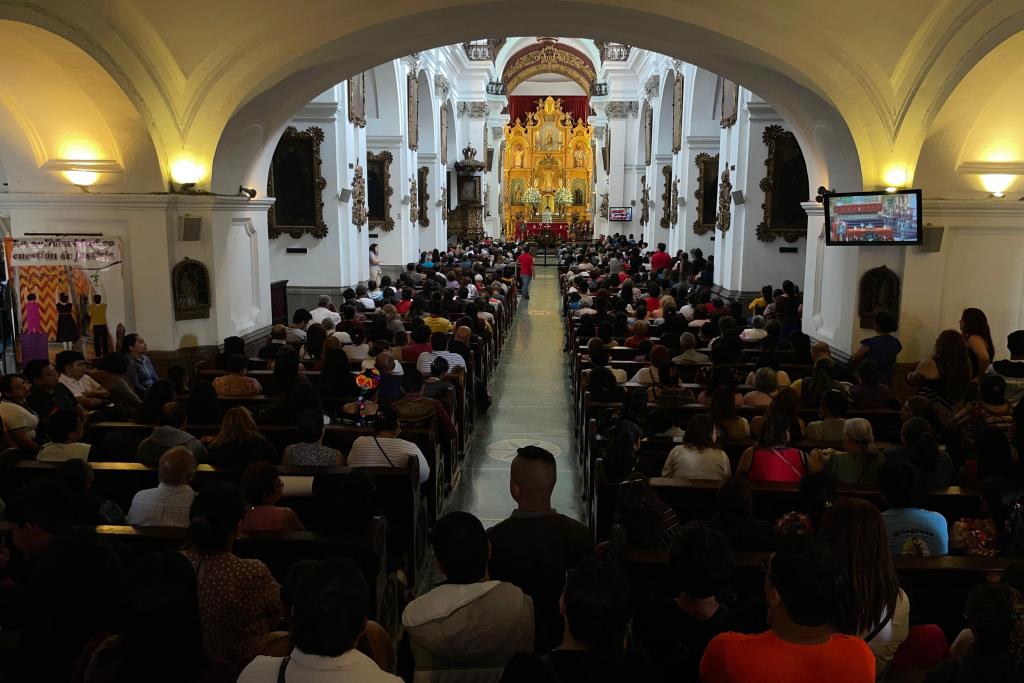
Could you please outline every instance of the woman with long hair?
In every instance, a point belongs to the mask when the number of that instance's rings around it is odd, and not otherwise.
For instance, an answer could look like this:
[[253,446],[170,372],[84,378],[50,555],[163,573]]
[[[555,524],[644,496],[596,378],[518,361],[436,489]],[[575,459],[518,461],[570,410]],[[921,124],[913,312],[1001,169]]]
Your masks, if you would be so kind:
[[275,463],[281,461],[275,448],[259,431],[251,412],[246,407],[238,406],[229,409],[224,415],[219,431],[208,448],[210,465],[233,469],[241,469],[254,462],[265,461]]
[[209,656],[226,659],[240,669],[258,652],[261,642],[280,620],[283,614],[280,598],[280,587],[265,564],[261,560],[239,558],[231,552],[247,507],[239,487],[217,481],[202,488],[194,499],[190,509],[186,549],[181,552],[191,564],[197,576],[198,600],[204,647]]
[[744,476],[752,481],[769,482],[798,482],[807,471],[807,457],[805,453],[790,446],[790,419],[787,415],[775,413],[765,416],[756,445],[745,449],[737,465],[736,472],[737,476]]
[[305,343],[301,348],[299,352],[299,356],[300,360],[318,360],[321,356],[323,346],[328,334],[320,323],[313,323],[307,327],[307,335]]
[[755,416],[750,424],[751,435],[757,437],[760,433],[763,425],[768,418],[773,415],[784,415],[788,420],[790,438],[794,443],[804,438],[805,423],[800,417],[800,406],[798,394],[790,387],[782,387],[777,391],[770,404],[767,412],[763,415]]
[[308,379],[300,373],[300,363],[298,355],[291,347],[285,347],[280,350],[276,359],[268,386],[264,386],[264,393],[268,396],[279,396],[286,395],[296,383],[308,383]]
[[962,313],[959,325],[969,356],[973,378],[980,379],[986,372],[994,357],[994,347],[987,318],[984,312],[977,308],[966,308]]
[[908,462],[916,467],[921,474],[922,486],[927,491],[949,487],[953,482],[954,470],[952,460],[947,452],[940,450],[932,425],[926,419],[919,417],[911,417],[901,427],[901,441],[903,445],[887,448],[884,453],[887,462]]
[[838,611],[835,627],[840,632],[863,639],[876,657],[876,677],[882,679],[899,645],[906,639],[909,632],[910,600],[900,586],[893,563],[884,521],[878,509],[865,500],[852,497],[841,498],[823,515],[819,532],[821,538],[847,567],[851,590],[847,591]]
[[736,394],[731,386],[722,383],[712,391],[710,403],[710,414],[719,432],[727,439],[744,439],[750,436],[750,426],[746,418],[739,416],[736,411]]
[[845,386],[836,379],[836,367],[834,361],[829,357],[820,357],[814,364],[812,374],[810,378],[797,381],[793,384],[793,388],[799,393],[801,405],[805,406],[816,407],[820,406],[822,394],[830,390],[836,390],[847,396],[848,393]]
[[683,479],[722,480],[729,478],[731,474],[730,462],[725,452],[715,447],[717,439],[717,428],[711,416],[704,414],[698,414],[690,418],[685,431],[682,444],[673,448],[669,453],[660,476]]
[[932,356],[921,361],[907,377],[908,384],[919,386],[918,393],[946,412],[965,399],[972,377],[970,361],[964,337],[954,330],[946,330],[938,334]]

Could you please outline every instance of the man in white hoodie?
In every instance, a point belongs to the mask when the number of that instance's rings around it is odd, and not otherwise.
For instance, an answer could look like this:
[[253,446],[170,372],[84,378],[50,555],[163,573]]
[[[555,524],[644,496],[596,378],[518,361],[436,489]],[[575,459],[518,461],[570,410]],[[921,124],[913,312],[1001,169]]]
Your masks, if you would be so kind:
[[403,624],[409,635],[416,662],[415,681],[435,683],[497,683],[505,665],[516,652],[534,650],[534,616],[532,599],[511,583],[489,580],[487,567],[491,548],[481,521],[469,513],[452,512],[437,520],[432,533],[433,550],[440,569],[447,579],[444,583],[408,604],[403,614]]

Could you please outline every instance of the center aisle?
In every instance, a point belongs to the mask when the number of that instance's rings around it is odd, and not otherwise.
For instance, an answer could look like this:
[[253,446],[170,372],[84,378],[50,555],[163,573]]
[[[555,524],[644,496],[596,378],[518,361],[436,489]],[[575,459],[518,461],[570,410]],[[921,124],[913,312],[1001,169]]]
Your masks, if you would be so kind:
[[460,479],[453,493],[448,509],[467,511],[477,516],[487,528],[506,518],[516,506],[509,492],[510,463],[519,447],[537,445],[552,451],[558,464],[558,480],[551,503],[558,511],[586,523],[573,433],[571,389],[567,377],[566,357],[562,350],[563,341],[556,267],[538,267],[530,290],[531,300],[521,299],[512,328],[491,387],[492,404],[486,416],[480,420],[470,451],[462,465]]

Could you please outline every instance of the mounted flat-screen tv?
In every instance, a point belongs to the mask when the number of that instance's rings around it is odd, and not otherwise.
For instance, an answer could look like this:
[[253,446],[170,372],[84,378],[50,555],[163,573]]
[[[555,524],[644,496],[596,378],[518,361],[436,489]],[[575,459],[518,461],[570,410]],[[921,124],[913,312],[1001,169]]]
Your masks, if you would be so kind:
[[834,246],[844,245],[859,246],[897,246],[922,244],[921,190],[900,190],[893,192],[868,192],[827,194],[825,202],[826,244]]
[[627,206],[625,207],[613,207],[609,208],[609,222],[632,222],[632,206]]

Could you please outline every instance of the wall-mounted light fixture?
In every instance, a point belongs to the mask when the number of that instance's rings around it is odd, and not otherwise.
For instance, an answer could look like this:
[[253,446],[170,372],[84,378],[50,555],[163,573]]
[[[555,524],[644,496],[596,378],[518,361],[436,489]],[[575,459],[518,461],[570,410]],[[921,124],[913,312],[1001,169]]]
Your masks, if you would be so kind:
[[44,163],[40,170],[57,171],[70,183],[85,191],[99,180],[100,174],[117,173],[123,172],[123,168],[117,161],[106,159],[84,159],[61,158],[57,159],[51,159]]
[[[172,163],[170,171],[172,183],[171,189],[176,192],[187,193],[194,192],[196,186],[203,178],[205,174],[205,168],[195,157],[188,153],[181,153]],[[174,184],[179,186],[176,190]]]
[[990,197],[997,198],[1004,198],[1007,191],[1019,175],[1024,175],[1024,161],[977,161],[961,163],[956,169],[958,173],[965,174],[978,175],[981,186],[988,192]]
[[257,190],[254,188],[247,188],[240,185],[239,188],[239,194],[248,196],[251,199],[255,199],[257,195]]

